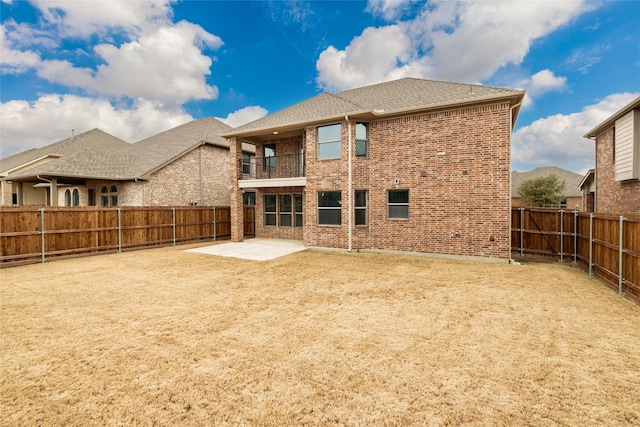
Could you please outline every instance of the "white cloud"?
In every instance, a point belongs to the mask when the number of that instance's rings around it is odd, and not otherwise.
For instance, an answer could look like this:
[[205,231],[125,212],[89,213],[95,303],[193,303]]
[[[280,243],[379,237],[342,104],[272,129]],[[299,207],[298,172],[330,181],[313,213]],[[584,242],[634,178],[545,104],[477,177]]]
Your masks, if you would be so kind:
[[[219,96],[217,86],[207,84],[206,77],[211,74],[212,59],[204,53],[204,49],[218,49],[223,43],[219,37],[208,32],[198,25],[184,21],[173,24],[171,20],[172,12],[169,1],[135,1],[123,0],[107,2],[78,2],[63,0],[35,0],[35,4],[43,15],[43,19],[36,25],[18,24],[11,20],[5,23],[11,27],[10,37],[3,23],[2,40],[2,72],[17,74],[34,69],[40,77],[53,83],[80,89],[91,95],[107,96],[116,99],[124,98],[135,99],[139,97],[176,107],[191,99],[215,99]],[[94,68],[77,66],[69,60],[59,56],[65,52],[57,48],[64,39],[88,39],[97,34],[103,42],[93,48],[93,52],[89,52],[99,65]],[[119,44],[109,39],[119,35]]]
[[584,107],[582,111],[566,115],[559,114],[536,120],[532,123],[517,130],[512,137],[512,161],[534,166],[568,164],[575,170],[584,170],[594,166],[595,147],[593,143],[582,136],[588,132],[640,95],[639,93],[622,93],[610,95],[598,103]]
[[519,82],[517,86],[526,90],[527,92],[525,95],[523,102],[523,108],[527,109],[532,107],[534,103],[533,96],[539,96],[550,91],[561,91],[566,87],[567,78],[562,76],[556,76],[551,70],[545,69],[536,73],[526,80]]
[[85,38],[94,34],[104,35],[115,30],[119,30],[132,34],[147,30],[151,27],[169,25],[172,14],[171,0],[148,0],[144,1],[132,0],[86,1],[51,0],[31,0],[32,4],[40,10],[47,25],[54,27],[61,37],[74,37]]
[[[344,50],[339,50],[331,46],[321,53],[316,64],[318,75],[317,81],[324,88],[330,90],[340,90],[410,76],[420,76],[424,70],[417,64],[410,63],[409,53],[411,42],[405,33],[396,25],[377,28],[366,28],[361,35],[353,39],[349,46]],[[405,64],[399,67],[398,63]]]
[[550,91],[557,91],[563,89],[567,81],[566,77],[556,76],[552,71],[545,69],[531,76],[530,83],[528,86],[527,90],[533,94],[541,94]]
[[[454,81],[478,82],[490,77],[499,69],[510,64],[519,65],[527,54],[533,41],[552,32],[596,5],[584,1],[554,2],[482,1],[428,2],[416,18],[385,27],[375,29],[367,28],[343,50],[331,46],[321,53],[316,66],[318,71],[317,84],[327,90],[341,90],[408,75]],[[379,52],[376,45],[383,37],[374,37],[374,34],[384,35],[386,43]],[[360,55],[367,51],[370,55]]]
[[8,101],[0,105],[0,138],[2,142],[0,156],[5,157],[32,148],[38,148],[71,136],[71,129],[75,129],[76,134],[95,128],[100,129],[126,141],[133,142],[185,123],[193,119],[190,115],[180,110],[164,110],[156,103],[141,99],[136,100],[130,108],[116,108],[108,101],[70,95],[53,95],[43,95],[34,102],[19,100]]
[[25,51],[13,48],[15,43],[9,38],[7,25],[0,25],[0,50],[2,54],[0,58],[0,69],[3,74],[21,74],[31,69],[39,63],[40,59],[39,54],[31,50],[25,50]]
[[221,121],[233,127],[237,127],[263,117],[267,115],[268,111],[262,107],[258,106],[248,106],[231,113],[225,118],[216,117]]
[[408,9],[410,5],[417,0],[369,0],[366,10],[372,14],[381,16],[387,20],[391,21],[399,17]]

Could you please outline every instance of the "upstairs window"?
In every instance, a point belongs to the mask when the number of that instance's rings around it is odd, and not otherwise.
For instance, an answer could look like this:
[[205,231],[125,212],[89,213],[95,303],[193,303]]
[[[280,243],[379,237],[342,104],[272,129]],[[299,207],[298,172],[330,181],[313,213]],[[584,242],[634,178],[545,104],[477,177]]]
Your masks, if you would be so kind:
[[337,159],[341,158],[341,154],[342,124],[334,124],[336,125],[322,126],[317,128],[317,135],[318,157],[319,160],[333,159]]
[[251,158],[250,154],[244,153],[242,155],[242,173],[246,175],[249,175],[251,171]]
[[65,192],[65,205],[66,207],[70,207],[71,205],[71,194],[70,190],[67,189]]
[[269,171],[276,169],[276,149],[275,144],[264,145],[264,169]]
[[368,143],[367,144],[368,136],[368,128],[367,124],[361,123],[356,123],[356,157],[366,157],[367,153]]
[[79,196],[79,191],[78,189],[74,189],[72,193],[73,205],[74,206],[78,206],[80,205]]
[[388,218],[393,219],[409,219],[409,190],[388,190]]

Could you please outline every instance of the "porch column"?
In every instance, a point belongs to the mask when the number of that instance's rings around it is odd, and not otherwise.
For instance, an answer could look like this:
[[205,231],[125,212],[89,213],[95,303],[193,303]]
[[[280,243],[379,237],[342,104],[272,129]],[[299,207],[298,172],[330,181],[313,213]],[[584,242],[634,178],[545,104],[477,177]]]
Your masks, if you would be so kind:
[[242,144],[241,139],[237,137],[230,138],[230,174],[231,196],[230,200],[231,220],[231,241],[236,242],[244,241],[243,207],[243,194],[239,187],[240,169],[240,162],[242,158]]
[[58,192],[57,177],[56,179],[55,177],[51,179],[50,188],[50,205],[53,206],[58,206]]

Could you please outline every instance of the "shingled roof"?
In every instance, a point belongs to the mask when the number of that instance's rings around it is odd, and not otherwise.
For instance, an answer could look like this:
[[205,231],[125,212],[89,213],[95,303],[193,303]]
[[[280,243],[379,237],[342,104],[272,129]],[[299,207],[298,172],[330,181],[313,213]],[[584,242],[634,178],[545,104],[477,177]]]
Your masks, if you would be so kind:
[[[41,148],[20,153],[2,160],[0,173],[7,172],[24,165],[21,169],[11,174],[11,179],[28,178],[38,176],[54,176],[61,177],[118,180],[146,179],[154,172],[201,145],[208,144],[229,148],[229,142],[219,134],[230,131],[231,127],[214,118],[207,118],[199,120],[195,120],[134,143],[130,144],[98,129],[93,130]],[[39,162],[37,161],[48,156],[51,161]],[[246,145],[247,151],[255,148],[250,145]]]
[[267,116],[234,129],[222,136],[229,137],[234,136],[253,135],[284,127],[302,127],[306,124],[315,123],[341,118],[347,115],[368,115],[375,117],[399,115],[414,111],[439,109],[459,105],[483,102],[496,99],[510,99],[514,106],[522,100],[524,91],[487,86],[409,78],[397,80],[348,90],[334,94],[324,93]]
[[582,194],[579,186],[584,176],[558,167],[539,167],[527,172],[517,171],[511,171],[511,191],[512,197],[520,197],[518,189],[523,182],[530,179],[544,177],[554,173],[560,180],[565,182],[565,190],[563,195],[568,197],[573,196],[581,196]]
[[[51,171],[70,168],[62,168],[67,159],[84,154],[88,162],[95,162],[101,157],[130,147],[129,143],[99,129],[94,129],[37,149],[28,150],[0,160],[0,176],[4,176],[13,171],[12,177],[17,177],[25,175],[34,176],[40,174],[45,174]],[[82,172],[77,169],[89,167],[75,164],[73,173]]]

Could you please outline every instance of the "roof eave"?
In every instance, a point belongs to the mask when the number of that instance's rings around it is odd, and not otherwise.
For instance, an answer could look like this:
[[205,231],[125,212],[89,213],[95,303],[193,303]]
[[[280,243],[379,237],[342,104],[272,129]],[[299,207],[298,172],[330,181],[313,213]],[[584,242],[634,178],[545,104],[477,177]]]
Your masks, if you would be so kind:
[[640,107],[640,97],[638,97],[632,101],[624,107],[600,124],[583,136],[584,138],[591,139],[596,137],[615,125],[615,121],[617,120],[631,111],[639,107]]
[[[220,135],[225,138],[240,137],[244,138],[270,134],[276,131],[280,133],[303,128],[310,125],[326,123],[337,120],[341,120],[346,117],[363,120],[368,119],[374,119],[404,115],[415,112],[424,112],[486,103],[491,101],[508,100],[517,107],[524,97],[525,91],[515,91],[507,94],[491,95],[465,100],[444,102],[435,104],[414,106],[393,110],[386,110],[366,109],[345,113],[338,114],[293,122],[278,126],[273,125],[245,131],[235,132],[233,131]],[[514,115],[517,116],[517,110]]]

